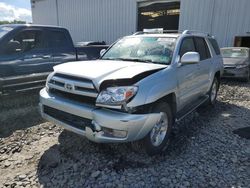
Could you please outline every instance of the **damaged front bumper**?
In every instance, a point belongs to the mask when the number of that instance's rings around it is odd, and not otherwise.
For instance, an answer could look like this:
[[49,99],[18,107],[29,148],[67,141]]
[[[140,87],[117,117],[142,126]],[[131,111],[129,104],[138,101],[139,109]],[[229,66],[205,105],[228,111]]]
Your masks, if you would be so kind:
[[68,130],[84,136],[88,138],[89,140],[100,143],[111,143],[128,142],[137,140],[141,139],[147,135],[153,127],[160,119],[161,116],[160,113],[142,114],[130,114],[97,107],[77,102],[59,97],[47,92],[45,88],[40,91],[40,108],[42,117],[45,119],[63,127]]
[[224,78],[246,78],[248,76],[249,68],[247,67],[242,68],[230,67],[225,67],[224,70],[224,72],[222,76]]

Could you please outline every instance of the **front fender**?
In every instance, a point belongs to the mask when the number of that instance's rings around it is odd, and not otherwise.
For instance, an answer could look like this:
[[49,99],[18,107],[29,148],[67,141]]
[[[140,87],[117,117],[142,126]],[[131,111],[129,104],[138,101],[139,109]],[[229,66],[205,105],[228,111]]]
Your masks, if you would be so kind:
[[136,84],[139,88],[138,92],[134,99],[126,106],[130,107],[134,107],[141,106],[146,104],[150,104],[157,101],[158,100],[171,93],[176,93],[177,84],[177,80],[175,72],[173,68],[167,68],[165,69],[147,77],[140,81]]

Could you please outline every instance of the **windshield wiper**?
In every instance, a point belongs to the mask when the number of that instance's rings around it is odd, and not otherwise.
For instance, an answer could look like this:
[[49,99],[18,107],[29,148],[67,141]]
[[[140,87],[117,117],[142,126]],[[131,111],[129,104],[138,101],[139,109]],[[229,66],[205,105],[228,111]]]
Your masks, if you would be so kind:
[[132,61],[136,62],[149,63],[159,64],[168,65],[166,63],[158,62],[154,61],[150,59],[146,59],[132,58],[106,58],[103,60],[113,60],[128,61]]

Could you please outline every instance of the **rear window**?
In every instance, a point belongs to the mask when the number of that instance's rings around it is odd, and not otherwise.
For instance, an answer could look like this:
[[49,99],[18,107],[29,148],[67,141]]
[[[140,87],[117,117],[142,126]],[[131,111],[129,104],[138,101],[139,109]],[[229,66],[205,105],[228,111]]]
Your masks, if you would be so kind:
[[248,50],[244,49],[239,49],[235,48],[237,49],[223,49],[221,50],[222,54],[223,57],[226,58],[247,58],[248,56]]
[[220,50],[219,46],[216,40],[212,38],[209,38],[209,40],[211,44],[214,49],[216,54],[218,55],[222,54],[220,52]]

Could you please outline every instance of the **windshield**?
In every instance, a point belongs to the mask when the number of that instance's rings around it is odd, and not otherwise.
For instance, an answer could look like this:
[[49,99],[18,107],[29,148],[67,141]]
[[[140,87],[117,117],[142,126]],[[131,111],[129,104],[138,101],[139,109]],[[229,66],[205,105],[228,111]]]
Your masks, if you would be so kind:
[[14,29],[12,27],[4,26],[0,26],[0,39],[6,34],[10,31]]
[[126,37],[122,39],[112,46],[106,53],[102,58],[102,59],[107,60],[120,60],[129,61],[144,62],[162,64],[170,64],[171,62],[174,49],[176,40],[176,38],[165,37],[141,37],[137,36],[139,37]]
[[225,58],[244,58],[248,57],[248,50],[244,49],[222,49],[221,52],[222,52],[222,56]]

